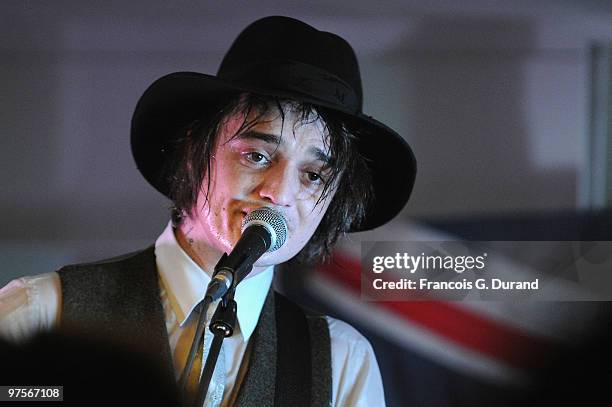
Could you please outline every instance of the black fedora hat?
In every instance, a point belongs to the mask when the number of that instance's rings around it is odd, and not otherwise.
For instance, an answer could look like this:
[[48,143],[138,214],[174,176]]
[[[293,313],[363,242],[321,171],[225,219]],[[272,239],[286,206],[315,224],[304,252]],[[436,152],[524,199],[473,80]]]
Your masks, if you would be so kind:
[[133,115],[131,129],[131,147],[137,166],[148,182],[164,195],[168,196],[169,184],[163,173],[164,165],[179,129],[203,116],[225,96],[242,92],[249,92],[301,101],[333,109],[345,115],[348,121],[361,128],[357,143],[358,150],[366,159],[372,175],[374,197],[360,228],[352,232],[372,229],[385,223],[398,214],[410,197],[416,174],[416,161],[413,153],[406,141],[389,127],[362,113],[362,89],[358,64],[354,51],[345,40],[334,34],[318,30],[298,20],[286,17],[274,16],[260,19],[250,25],[238,36],[225,56],[216,76],[193,72],[175,72],[158,79],[141,96]]

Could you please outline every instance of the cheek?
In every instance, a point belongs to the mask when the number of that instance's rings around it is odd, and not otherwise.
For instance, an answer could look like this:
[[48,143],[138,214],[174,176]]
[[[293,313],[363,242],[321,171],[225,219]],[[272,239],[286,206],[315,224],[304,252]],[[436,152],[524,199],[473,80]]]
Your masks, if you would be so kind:
[[256,176],[247,171],[228,151],[220,156],[222,157],[216,163],[214,169],[214,174],[213,179],[216,191],[228,198],[243,199],[250,191],[256,187],[258,180]]
[[313,205],[315,201],[301,208],[301,215],[302,225],[299,235],[300,243],[305,245],[312,236],[326,213],[328,209],[329,204],[324,202],[324,203],[317,206]]
[[[233,174],[232,169],[225,165],[223,165],[224,161],[216,159],[211,167],[211,174],[208,197],[209,197],[209,204],[212,211],[216,211],[218,212],[225,208],[225,205],[229,196],[231,196],[232,182],[236,179]],[[201,193],[205,196],[207,187],[208,187],[206,178],[202,185],[202,189]]]
[[205,177],[203,181],[198,195],[197,210],[197,214],[206,229],[207,226],[215,235],[220,230],[223,223],[224,215],[227,209],[228,183],[222,180],[227,179],[226,169],[222,166],[218,165],[218,161],[213,161],[211,167],[210,177]]

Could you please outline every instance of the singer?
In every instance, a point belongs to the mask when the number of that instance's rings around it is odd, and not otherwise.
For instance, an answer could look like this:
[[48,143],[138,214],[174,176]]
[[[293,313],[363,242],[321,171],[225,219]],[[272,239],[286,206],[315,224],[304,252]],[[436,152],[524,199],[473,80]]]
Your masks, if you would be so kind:
[[[384,392],[376,359],[369,342],[350,325],[332,318],[308,313],[274,292],[271,287],[275,265],[323,262],[340,234],[376,228],[394,218],[410,197],[416,173],[416,162],[408,143],[390,128],[362,113],[361,79],[356,57],[350,45],[340,37],[287,17],[266,17],[251,24],[238,36],[223,60],[216,76],[191,72],[174,72],[155,81],[141,96],[132,118],[131,145],[135,163],[147,182],[172,201],[171,220],[152,248],[102,262],[64,267],[57,272],[16,280],[3,289],[0,299],[0,332],[17,340],[39,331],[59,327],[115,339],[151,353],[174,379],[179,378],[196,331],[197,311],[216,264],[224,253],[230,253],[241,237],[243,219],[258,208],[270,208],[282,216],[287,226],[286,242],[278,249],[263,254],[236,289],[237,326],[233,335],[224,341],[205,405],[271,406],[276,405],[384,406]],[[297,386],[288,376],[302,378]]]

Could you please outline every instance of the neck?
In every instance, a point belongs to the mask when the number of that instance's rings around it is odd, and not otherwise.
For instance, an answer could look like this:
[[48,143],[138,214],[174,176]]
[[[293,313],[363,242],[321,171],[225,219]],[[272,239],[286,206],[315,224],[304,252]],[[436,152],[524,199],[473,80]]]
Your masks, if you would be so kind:
[[205,272],[210,276],[213,274],[214,267],[220,258],[222,254],[215,251],[208,245],[201,245],[200,242],[187,238],[181,227],[174,228],[174,234],[179,245],[188,256]]

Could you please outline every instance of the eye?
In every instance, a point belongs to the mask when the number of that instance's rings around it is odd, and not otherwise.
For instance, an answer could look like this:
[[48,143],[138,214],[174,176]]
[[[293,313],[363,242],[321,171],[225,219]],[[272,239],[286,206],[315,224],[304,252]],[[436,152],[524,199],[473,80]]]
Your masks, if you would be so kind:
[[247,156],[251,161],[256,162],[258,163],[263,161],[265,158],[262,154],[255,152],[251,152],[253,153],[248,153]]
[[314,184],[319,184],[323,182],[321,175],[315,172],[307,172],[307,177],[308,181]]
[[269,164],[269,160],[265,155],[258,152],[248,152],[243,154],[246,160],[254,164],[256,164],[262,166]]

